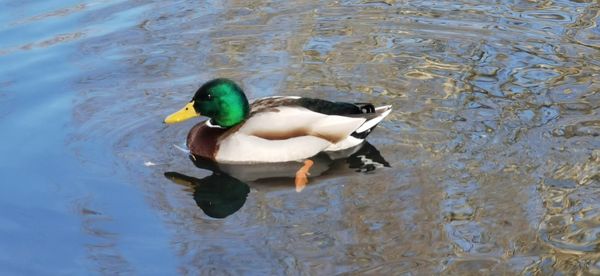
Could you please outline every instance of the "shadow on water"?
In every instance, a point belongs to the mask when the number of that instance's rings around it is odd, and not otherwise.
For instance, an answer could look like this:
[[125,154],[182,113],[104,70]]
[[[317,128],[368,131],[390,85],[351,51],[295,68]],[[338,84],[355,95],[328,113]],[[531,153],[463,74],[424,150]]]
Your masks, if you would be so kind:
[[[213,218],[224,218],[238,211],[243,206],[250,191],[250,186],[245,182],[253,182],[253,186],[272,186],[278,182],[281,189],[291,189],[294,185],[294,178],[298,169],[303,166],[303,162],[288,162],[244,165],[240,164],[221,164],[200,157],[190,156],[191,160],[197,168],[213,171],[213,174],[200,179],[177,172],[164,172],[165,177],[177,184],[190,188],[195,202],[205,214]],[[352,173],[369,173],[381,168],[390,166],[377,149],[370,143],[366,142],[358,146],[341,152],[329,153],[321,153],[311,158],[314,163],[310,170],[311,181],[314,185],[319,183],[319,176],[326,174],[335,176]]]

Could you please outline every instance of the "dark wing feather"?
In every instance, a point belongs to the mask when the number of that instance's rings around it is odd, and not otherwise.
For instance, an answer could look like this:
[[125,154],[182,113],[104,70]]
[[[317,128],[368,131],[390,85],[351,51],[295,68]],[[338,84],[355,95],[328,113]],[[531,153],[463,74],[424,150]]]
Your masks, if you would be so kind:
[[346,115],[372,113],[375,111],[373,105],[369,103],[355,103],[357,104],[342,102],[334,102],[320,99],[310,98],[288,97],[271,97],[269,98],[263,98],[257,100],[251,104],[251,113],[255,113],[269,110],[281,106],[300,106],[308,109],[312,111],[328,115]]

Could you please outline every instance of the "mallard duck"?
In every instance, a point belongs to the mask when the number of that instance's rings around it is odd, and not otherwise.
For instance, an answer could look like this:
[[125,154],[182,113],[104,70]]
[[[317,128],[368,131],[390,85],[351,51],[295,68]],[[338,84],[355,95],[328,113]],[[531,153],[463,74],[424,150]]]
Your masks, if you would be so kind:
[[220,78],[208,81],[199,88],[190,102],[180,110],[166,117],[164,122],[168,124],[181,122],[201,115],[210,118],[193,126],[187,137],[187,145],[192,155],[213,160],[220,163],[267,163],[305,160],[323,151],[330,152],[343,150],[360,145],[376,125],[392,111],[391,105],[376,107],[369,103],[356,103],[334,102],[318,99],[293,96],[278,96],[261,98],[249,103],[242,89],[232,80]]

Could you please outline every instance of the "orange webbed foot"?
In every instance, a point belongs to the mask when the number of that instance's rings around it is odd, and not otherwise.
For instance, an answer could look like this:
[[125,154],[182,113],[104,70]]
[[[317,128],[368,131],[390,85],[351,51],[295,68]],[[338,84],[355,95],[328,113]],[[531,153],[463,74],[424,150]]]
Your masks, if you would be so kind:
[[303,166],[296,172],[295,181],[296,192],[300,192],[305,188],[307,183],[308,183],[308,176],[310,175],[309,170],[313,165],[315,163],[311,160],[305,160]]

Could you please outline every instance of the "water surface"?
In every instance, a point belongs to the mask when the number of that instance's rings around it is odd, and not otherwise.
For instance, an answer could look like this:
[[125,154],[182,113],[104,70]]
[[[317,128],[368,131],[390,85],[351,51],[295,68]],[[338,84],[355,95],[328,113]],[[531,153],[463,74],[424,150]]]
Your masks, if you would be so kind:
[[[0,271],[10,274],[154,273],[159,274],[266,274],[392,273],[503,274],[600,273],[600,201],[600,113],[600,6],[594,1],[204,1],[139,2],[135,1],[3,1],[0,6],[0,168],[3,178],[0,193]],[[192,162],[180,149],[194,121],[166,127],[161,119],[188,101],[199,84],[216,76],[238,80],[250,98],[277,95],[294,95],[393,105],[395,110],[369,137],[378,165],[367,168],[358,156],[323,162],[323,169],[300,194],[289,178],[233,180]],[[212,218],[198,202],[224,193],[214,181],[232,186],[223,202],[230,204],[225,219]],[[190,181],[174,181],[173,175]]]

